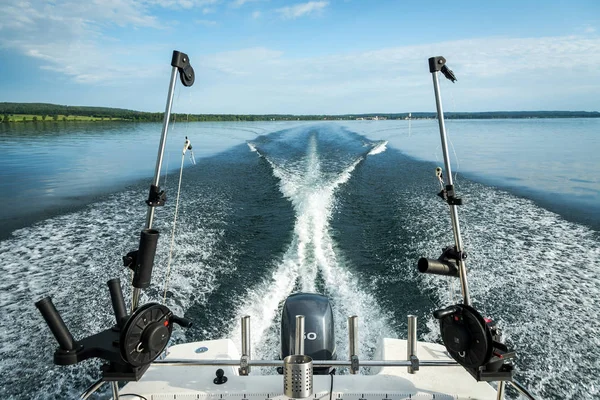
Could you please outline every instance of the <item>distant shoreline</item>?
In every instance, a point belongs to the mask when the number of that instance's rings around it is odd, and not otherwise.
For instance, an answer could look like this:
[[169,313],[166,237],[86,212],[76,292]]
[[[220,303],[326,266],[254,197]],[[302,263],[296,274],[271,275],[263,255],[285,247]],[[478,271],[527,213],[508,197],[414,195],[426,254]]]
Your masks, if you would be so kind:
[[[158,122],[163,120],[164,113],[160,112],[154,113],[115,108],[76,106],[68,106],[45,103],[6,103],[0,103],[0,123],[47,122],[75,122],[84,121],[89,122],[106,121]],[[268,114],[172,114],[172,120],[195,122],[202,121],[212,122],[219,121],[291,121],[356,120],[407,120],[436,119],[436,112],[407,112],[405,113],[373,113],[333,115],[325,114],[320,115]],[[594,111],[493,111],[489,112],[445,112],[445,118],[450,119],[524,119],[547,118],[600,118],[600,112]]]

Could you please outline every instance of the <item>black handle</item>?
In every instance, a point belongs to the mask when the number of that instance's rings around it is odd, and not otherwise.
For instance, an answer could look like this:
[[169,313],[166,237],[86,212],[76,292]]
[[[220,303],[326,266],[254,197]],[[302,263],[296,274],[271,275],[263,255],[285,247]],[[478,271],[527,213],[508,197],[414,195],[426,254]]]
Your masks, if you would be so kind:
[[121,327],[123,323],[127,316],[127,311],[125,302],[123,296],[119,278],[115,278],[107,282],[109,289],[112,304],[115,315],[117,326]]
[[42,315],[62,350],[70,351],[76,349],[76,342],[66,326],[60,315],[56,309],[50,297],[46,297],[34,303]]
[[433,312],[433,316],[437,319],[441,319],[449,315],[451,315],[459,311],[458,307],[454,306],[450,306],[444,309],[437,310]]
[[179,325],[184,328],[188,328],[192,327],[193,324],[191,320],[185,318],[179,317],[175,315],[172,315],[170,319],[171,322]]

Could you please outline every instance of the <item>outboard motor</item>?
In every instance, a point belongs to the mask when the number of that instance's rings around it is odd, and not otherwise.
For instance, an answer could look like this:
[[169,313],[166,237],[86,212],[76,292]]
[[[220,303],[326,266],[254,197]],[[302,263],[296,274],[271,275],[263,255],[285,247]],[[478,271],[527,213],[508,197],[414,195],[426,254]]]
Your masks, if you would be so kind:
[[[328,297],[313,293],[297,293],[289,296],[284,303],[281,324],[281,359],[293,354],[295,343],[296,315],[303,315],[305,319],[304,353],[314,360],[337,360],[332,310]],[[330,367],[313,367],[313,374],[329,374]]]

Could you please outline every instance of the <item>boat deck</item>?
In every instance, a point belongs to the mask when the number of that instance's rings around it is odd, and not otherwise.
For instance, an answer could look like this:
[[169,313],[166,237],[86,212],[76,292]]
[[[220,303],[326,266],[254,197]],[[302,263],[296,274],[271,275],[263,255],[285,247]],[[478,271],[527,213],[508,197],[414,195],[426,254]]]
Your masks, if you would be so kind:
[[[414,374],[409,374],[406,367],[391,367],[371,368],[372,375],[333,375],[333,391],[331,375],[315,375],[313,381],[313,393],[309,398],[320,399],[369,400],[430,399],[496,399],[496,391],[488,383],[478,382],[460,366],[449,366],[433,367],[421,366],[419,371]],[[259,375],[252,372],[247,376],[240,376],[235,366],[178,366],[153,364],[139,382],[130,382],[119,391],[121,395],[128,394],[127,399],[168,400],[215,399],[253,399],[257,400],[288,399],[283,393],[283,375]],[[170,347],[165,361],[174,360],[185,360],[194,361],[210,359],[223,360],[240,360],[239,351],[230,339],[189,343]],[[382,360],[403,360],[406,356],[406,341],[398,339],[383,339],[375,358]],[[444,347],[437,344],[417,342],[417,354],[420,360],[442,361],[451,360],[446,354]],[[228,382],[218,385],[213,382],[218,368],[224,369]]]

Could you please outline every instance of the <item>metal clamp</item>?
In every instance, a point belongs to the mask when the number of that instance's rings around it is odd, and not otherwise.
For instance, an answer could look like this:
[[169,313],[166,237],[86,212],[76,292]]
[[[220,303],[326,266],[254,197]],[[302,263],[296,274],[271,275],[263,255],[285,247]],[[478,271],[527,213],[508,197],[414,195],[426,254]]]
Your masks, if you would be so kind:
[[419,371],[419,360],[417,356],[414,355],[410,356],[411,367],[410,365],[409,369],[413,371],[412,373]]
[[239,373],[239,375],[243,376],[247,376],[249,374],[250,370],[249,361],[250,363],[250,357],[246,355],[242,355],[241,359],[240,360],[240,368],[238,369]]
[[353,354],[350,358],[350,370],[351,374],[357,374],[359,370],[359,360],[358,356],[354,355]]

